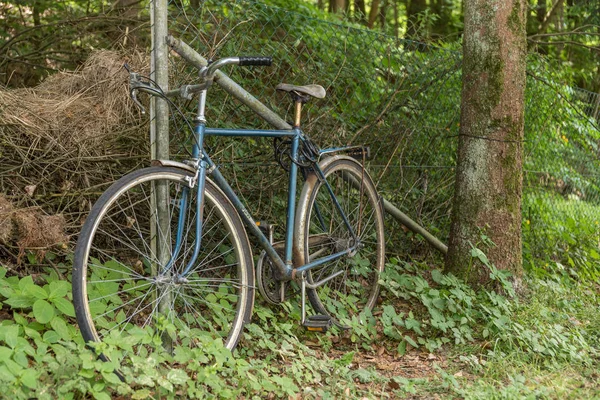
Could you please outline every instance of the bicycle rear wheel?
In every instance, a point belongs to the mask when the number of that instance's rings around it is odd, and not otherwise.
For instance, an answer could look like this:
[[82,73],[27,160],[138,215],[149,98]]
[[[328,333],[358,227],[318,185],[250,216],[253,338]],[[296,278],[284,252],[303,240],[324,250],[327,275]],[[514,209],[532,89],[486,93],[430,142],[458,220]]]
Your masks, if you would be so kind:
[[[206,340],[221,339],[226,348],[233,349],[239,340],[245,322],[250,319],[254,298],[254,281],[253,262],[247,236],[238,214],[225,196],[210,180],[206,180],[201,249],[196,260],[188,274],[182,274],[193,253],[196,234],[195,189],[189,187],[190,172],[172,167],[151,167],[134,172],[118,180],[103,194],[93,207],[82,229],[75,252],[73,274],[73,297],[77,321],[86,342],[123,342],[126,336],[160,337],[164,346],[170,350],[174,345],[199,346]],[[138,343],[132,348],[137,354],[147,353],[154,350],[147,344]],[[188,200],[184,219],[180,219],[181,201],[185,196]],[[174,256],[178,227],[181,239],[180,251]],[[164,268],[172,257],[172,266],[167,272]],[[164,204],[160,212],[157,203]]]
[[371,179],[361,165],[353,158],[339,155],[322,160],[320,166],[357,238],[353,238],[337,208],[324,182],[320,181],[314,173],[308,177],[299,200],[298,212],[296,216],[297,239],[296,265],[301,265],[329,255],[349,250],[349,254],[308,271],[306,280],[311,283],[318,282],[340,271],[340,275],[315,289],[307,289],[309,301],[317,313],[329,315],[337,326],[346,327],[353,316],[358,316],[364,309],[372,309],[376,302],[379,294],[378,278],[384,268],[385,252],[383,216],[380,198]]

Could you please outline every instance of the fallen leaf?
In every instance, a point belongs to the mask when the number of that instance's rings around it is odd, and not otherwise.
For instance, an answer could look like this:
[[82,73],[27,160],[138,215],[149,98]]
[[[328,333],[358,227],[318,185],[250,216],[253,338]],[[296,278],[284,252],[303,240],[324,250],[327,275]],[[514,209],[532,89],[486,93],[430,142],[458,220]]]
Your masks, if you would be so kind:
[[28,196],[32,197],[37,187],[37,185],[27,185],[29,186],[25,186],[24,190]]

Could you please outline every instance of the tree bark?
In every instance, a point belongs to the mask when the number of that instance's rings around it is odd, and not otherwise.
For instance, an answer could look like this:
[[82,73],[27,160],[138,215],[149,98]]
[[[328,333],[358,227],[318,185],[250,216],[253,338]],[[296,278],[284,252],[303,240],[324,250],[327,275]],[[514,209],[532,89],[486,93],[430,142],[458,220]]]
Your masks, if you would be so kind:
[[426,0],[410,0],[407,4],[407,32],[406,34],[408,38],[414,38],[418,33],[418,18],[419,14],[425,11],[427,7]]
[[450,27],[449,25],[451,17],[451,10],[454,5],[447,0],[430,0],[430,10],[439,17],[437,19],[434,23],[432,29],[433,33],[439,36],[444,36],[450,33]]
[[538,24],[538,29],[544,21],[547,11],[547,7],[546,0],[537,0],[537,4],[536,17]]
[[373,28],[375,22],[379,13],[380,0],[373,0],[371,6],[370,12],[369,13],[367,25],[369,28]]
[[367,13],[366,12],[365,0],[354,0],[354,19],[359,23],[365,25],[367,21],[366,18]]
[[380,6],[379,17],[381,30],[384,31],[386,26],[386,20],[388,1],[384,0],[383,0]]
[[[526,0],[465,0],[465,27],[463,43],[463,80],[460,130],[454,201],[446,267],[447,271],[462,277],[475,286],[489,283],[489,270],[485,268],[471,256],[472,246],[480,247],[497,268],[510,271],[519,283],[522,273],[521,230],[521,212],[525,74],[526,52]],[[486,248],[482,235],[489,237],[496,244]]]
[[333,13],[340,13],[344,12],[346,8],[345,4],[346,4],[345,0],[330,0],[330,2],[329,11]]

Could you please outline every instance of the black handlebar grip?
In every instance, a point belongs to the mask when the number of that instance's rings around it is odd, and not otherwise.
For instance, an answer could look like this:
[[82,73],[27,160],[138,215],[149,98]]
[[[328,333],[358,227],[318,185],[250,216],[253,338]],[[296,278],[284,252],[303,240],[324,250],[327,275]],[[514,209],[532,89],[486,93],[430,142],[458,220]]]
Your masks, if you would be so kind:
[[239,65],[242,66],[270,66],[272,63],[272,57],[239,57]]

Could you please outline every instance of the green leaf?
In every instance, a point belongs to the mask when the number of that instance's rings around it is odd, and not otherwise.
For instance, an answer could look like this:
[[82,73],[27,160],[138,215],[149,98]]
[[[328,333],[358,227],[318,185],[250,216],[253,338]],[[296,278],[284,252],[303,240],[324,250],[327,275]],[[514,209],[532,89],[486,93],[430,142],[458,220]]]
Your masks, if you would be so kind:
[[397,349],[398,355],[403,356],[406,352],[406,346],[407,342],[405,341],[403,341],[399,343]]
[[49,283],[49,294],[48,298],[51,300],[57,298],[61,298],[65,296],[66,296],[70,289],[70,285],[68,282],[64,281],[54,281]]
[[189,377],[185,371],[180,369],[171,369],[167,375],[167,379],[174,384],[178,385],[182,385],[186,383],[189,378]]
[[70,339],[71,335],[71,334],[68,327],[66,323],[61,317],[57,316],[56,316],[51,320],[50,324],[53,330],[60,336],[64,339],[66,340]]
[[52,330],[48,330],[50,331],[46,331],[43,336],[43,340],[48,343],[55,343],[62,338],[54,331]]
[[417,343],[409,336],[405,335],[404,338],[405,341],[409,344],[415,348],[417,348],[419,347]]
[[443,279],[443,275],[441,271],[436,269],[431,271],[431,276],[435,283],[441,284]]
[[14,349],[14,348],[17,344],[18,339],[19,327],[18,325],[11,325],[9,326],[4,326],[1,328],[4,332],[4,340],[8,346],[9,346]]
[[51,304],[44,300],[40,299],[33,304],[33,314],[36,320],[41,324],[45,324],[51,321],[55,314],[54,308]]
[[25,290],[28,286],[34,285],[33,279],[31,275],[28,275],[19,280],[18,285],[18,286],[21,290]]
[[74,308],[72,302],[71,302],[63,297],[59,297],[61,298],[55,298],[51,299],[52,302],[57,309],[64,314],[70,317],[75,317],[75,313]]
[[4,346],[0,346],[0,360],[2,360],[7,359],[11,357],[13,353],[13,350],[9,348]]
[[140,389],[142,390],[137,390],[132,396],[131,398],[135,400],[139,400],[148,398],[149,396],[150,398],[151,393],[149,389]]
[[105,381],[112,384],[120,384],[121,382],[120,378],[114,373],[112,372],[102,372],[102,375]]
[[27,369],[29,366],[29,361],[26,354],[22,351],[15,351],[14,355],[13,356],[14,361],[22,367]]
[[0,281],[0,295],[4,296],[5,298],[9,298],[13,296],[14,291],[7,282],[3,281]]
[[171,382],[161,377],[158,377],[157,382],[159,385],[170,392],[172,392],[174,388]]
[[31,307],[34,303],[35,302],[35,298],[31,296],[27,295],[14,295],[8,299],[3,302],[9,305],[13,308],[27,308]]
[[24,288],[23,293],[31,296],[37,299],[47,299],[48,297],[48,293],[42,287],[35,285],[32,284]]
[[29,321],[19,313],[17,312],[13,312],[13,319],[15,323],[21,325],[25,326],[28,325]]
[[92,392],[93,395],[96,400],[111,400],[111,396],[108,394],[104,392]]
[[39,374],[37,370],[33,369],[26,369],[23,373],[20,378],[21,382],[26,386],[31,389],[36,389],[37,387]]
[[477,258],[485,265],[489,267],[490,265],[489,261],[486,255],[480,249],[476,248],[472,248],[471,251],[471,255],[473,258]]
[[4,381],[13,382],[17,379],[16,378],[14,374],[10,371],[9,371],[8,367],[4,365],[0,365],[0,380]]

